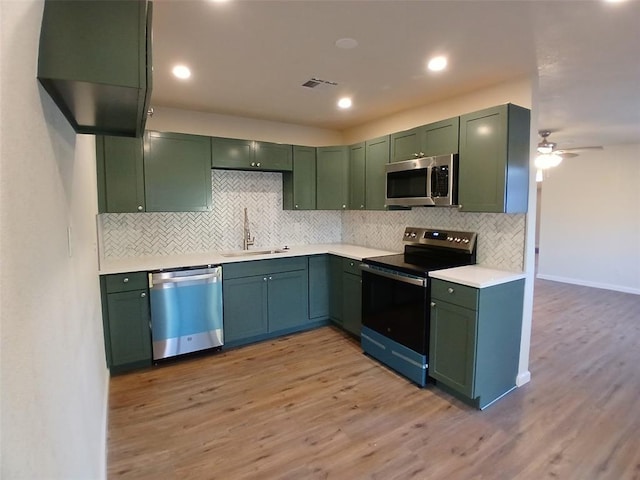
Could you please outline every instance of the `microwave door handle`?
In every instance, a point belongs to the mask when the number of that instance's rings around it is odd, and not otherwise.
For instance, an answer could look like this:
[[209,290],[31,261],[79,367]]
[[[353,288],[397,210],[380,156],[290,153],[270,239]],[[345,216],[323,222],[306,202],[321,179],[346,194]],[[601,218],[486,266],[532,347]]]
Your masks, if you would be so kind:
[[427,184],[426,197],[430,199],[431,199],[433,195],[432,188],[433,167],[432,165],[428,167],[427,168]]

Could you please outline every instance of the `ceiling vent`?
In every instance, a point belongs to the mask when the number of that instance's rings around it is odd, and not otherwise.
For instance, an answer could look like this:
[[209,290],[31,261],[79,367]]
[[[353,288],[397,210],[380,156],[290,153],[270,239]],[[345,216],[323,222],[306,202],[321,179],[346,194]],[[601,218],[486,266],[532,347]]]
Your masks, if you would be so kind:
[[317,78],[313,77],[301,85],[304,87],[311,88],[316,88],[319,86],[336,86],[339,84],[336,82],[330,81]]

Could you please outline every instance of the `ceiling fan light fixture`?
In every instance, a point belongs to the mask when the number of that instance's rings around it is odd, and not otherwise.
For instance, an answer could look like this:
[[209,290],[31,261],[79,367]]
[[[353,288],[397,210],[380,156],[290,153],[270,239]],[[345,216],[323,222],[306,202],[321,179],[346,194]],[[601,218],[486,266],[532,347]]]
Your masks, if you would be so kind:
[[562,162],[562,158],[559,154],[551,153],[549,154],[542,154],[537,156],[535,160],[535,168],[542,170],[558,166]]
[[537,148],[538,153],[541,154],[551,154],[553,150],[553,146],[550,144],[546,144],[548,145],[539,145]]

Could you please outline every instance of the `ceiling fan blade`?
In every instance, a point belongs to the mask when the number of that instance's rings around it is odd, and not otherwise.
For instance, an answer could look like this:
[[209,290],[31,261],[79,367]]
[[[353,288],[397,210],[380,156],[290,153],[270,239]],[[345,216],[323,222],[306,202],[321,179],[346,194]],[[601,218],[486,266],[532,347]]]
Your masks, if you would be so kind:
[[580,155],[577,153],[567,152],[563,150],[557,150],[559,151],[555,151],[554,154],[558,155],[564,159],[576,157]]
[[601,146],[582,146],[584,147],[580,147],[566,148],[559,149],[555,152],[566,152],[572,151],[593,150],[601,150],[605,149]]

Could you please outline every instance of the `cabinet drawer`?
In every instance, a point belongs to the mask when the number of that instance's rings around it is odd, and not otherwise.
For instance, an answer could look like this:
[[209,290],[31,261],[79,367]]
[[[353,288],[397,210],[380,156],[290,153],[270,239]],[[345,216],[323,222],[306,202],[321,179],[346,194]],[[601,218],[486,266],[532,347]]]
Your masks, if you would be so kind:
[[434,279],[433,278],[432,283],[431,295],[432,299],[439,299],[468,309],[477,310],[478,294],[478,289],[455,283]]
[[308,261],[306,256],[283,258],[277,259],[248,261],[233,263],[228,263],[223,265],[223,278],[226,279],[268,274],[299,270],[304,270],[308,268]]
[[361,271],[359,267],[361,263],[361,261],[351,259],[347,258],[343,258],[343,270],[348,273],[355,274],[359,276],[361,275]]
[[115,293],[136,290],[148,289],[148,281],[146,272],[134,272],[132,273],[128,273],[108,275],[105,277],[106,291],[108,293]]

